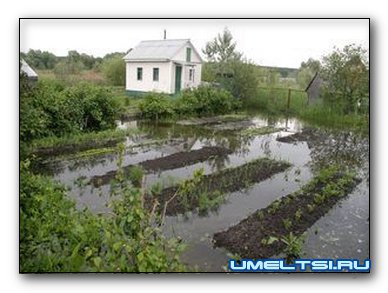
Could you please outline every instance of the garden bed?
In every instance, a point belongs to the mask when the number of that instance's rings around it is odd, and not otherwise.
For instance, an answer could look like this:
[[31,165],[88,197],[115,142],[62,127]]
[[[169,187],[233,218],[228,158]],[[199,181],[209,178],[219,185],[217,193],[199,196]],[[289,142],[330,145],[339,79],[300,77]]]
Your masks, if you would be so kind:
[[[214,147],[204,147],[200,149],[196,150],[192,150],[187,152],[180,152],[160,158],[149,160],[143,161],[137,165],[141,167],[148,172],[153,172],[174,169],[201,162],[205,161],[212,157],[219,156],[225,156],[231,153],[231,150],[221,147]],[[95,176],[91,179],[91,183],[96,187],[107,184],[113,179],[115,178],[117,171],[115,170],[100,176]],[[124,168],[124,172],[128,172],[134,165],[130,165],[125,167]]]
[[257,211],[236,225],[222,232],[216,233],[213,238],[217,247],[223,247],[242,258],[269,258],[282,252],[286,247],[286,243],[279,240],[286,239],[291,233],[296,236],[300,236],[320,218],[324,215],[340,200],[352,191],[359,181],[352,173],[340,171],[341,167],[331,167],[321,171],[319,174],[299,191],[283,197],[277,200],[267,207]]
[[188,211],[194,211],[198,208],[200,213],[216,207],[224,200],[224,194],[241,190],[261,181],[265,180],[277,173],[285,171],[290,165],[288,162],[278,161],[266,158],[261,158],[247,163],[238,167],[228,168],[208,175],[196,176],[192,179],[186,181],[182,184],[178,186],[174,186],[163,189],[157,197],[162,207],[169,199],[174,198],[167,204],[166,215],[172,215],[182,214]]

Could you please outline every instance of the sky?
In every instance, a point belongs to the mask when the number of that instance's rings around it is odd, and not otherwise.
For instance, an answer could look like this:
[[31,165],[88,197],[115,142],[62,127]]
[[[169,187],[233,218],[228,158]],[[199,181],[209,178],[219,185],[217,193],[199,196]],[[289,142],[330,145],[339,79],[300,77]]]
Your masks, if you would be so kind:
[[300,19],[289,20],[269,19],[254,20],[248,19],[233,20],[229,19],[198,20],[146,19],[140,20],[132,19],[98,20],[22,19],[20,23],[20,50],[26,52],[30,49],[38,49],[51,52],[58,56],[65,56],[69,50],[75,50],[98,57],[103,57],[106,53],[119,52],[124,52],[134,47],[142,40],[153,40],[162,39],[164,29],[166,29],[168,39],[190,39],[199,52],[204,48],[207,42],[211,40],[226,27],[230,30],[237,45],[236,49],[243,53],[245,57],[259,65],[298,68],[301,62],[311,57],[317,59],[330,53],[335,46],[339,48],[352,43],[358,44],[369,50],[369,23],[367,19],[359,20],[343,19],[339,20],[329,19],[304,20]]

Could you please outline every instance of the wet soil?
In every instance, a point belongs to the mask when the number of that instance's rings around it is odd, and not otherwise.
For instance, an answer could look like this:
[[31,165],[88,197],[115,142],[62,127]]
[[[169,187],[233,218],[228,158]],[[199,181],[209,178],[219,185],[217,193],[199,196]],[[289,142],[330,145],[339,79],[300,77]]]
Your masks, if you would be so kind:
[[[225,231],[214,234],[213,239],[216,247],[223,247],[243,258],[268,258],[281,253],[287,245],[281,241],[276,241],[271,244],[261,242],[275,236],[277,238],[288,236],[291,231],[295,236],[300,236],[320,218],[326,214],[339,200],[351,192],[360,181],[354,177],[343,189],[341,195],[327,198],[312,211],[307,205],[314,205],[314,194],[319,193],[324,188],[325,184],[308,185],[299,192],[288,195],[278,200],[279,205],[275,213],[272,205],[257,211],[236,225],[231,227]],[[343,176],[340,174],[336,174],[331,182],[338,182]],[[284,223],[284,219],[288,219],[292,222],[291,227],[286,227]],[[300,217],[296,218],[296,212],[300,210]]]
[[[226,148],[220,147],[208,147],[206,146],[200,149],[184,152],[180,152],[170,155],[156,159],[148,160],[142,162],[137,165],[143,168],[147,172],[154,172],[166,170],[174,169],[201,162],[205,161],[213,157],[225,156],[231,153],[232,151]],[[115,170],[100,176],[95,176],[90,180],[94,187],[98,187],[109,183],[116,175],[117,171]],[[127,174],[134,165],[129,165],[124,167],[124,172]]]
[[320,133],[315,130],[309,128],[305,128],[302,132],[300,132],[287,136],[277,138],[277,142],[278,141],[286,143],[293,143],[305,141],[313,142],[320,141],[324,140],[324,138],[321,133]]
[[[177,192],[177,196],[171,201],[169,203],[166,210],[166,215],[172,215],[183,214],[189,211],[195,211],[199,206],[199,194],[206,193],[210,200],[214,199],[226,193],[234,192],[248,187],[255,183],[265,180],[277,173],[284,171],[291,166],[289,163],[282,161],[277,161],[266,158],[261,158],[237,167],[225,169],[208,175],[204,175],[201,180],[193,190],[186,194],[187,202],[184,202],[180,193],[179,186],[174,186],[163,189],[157,199],[163,208],[165,202],[172,198]],[[148,202],[153,201],[149,197]]]

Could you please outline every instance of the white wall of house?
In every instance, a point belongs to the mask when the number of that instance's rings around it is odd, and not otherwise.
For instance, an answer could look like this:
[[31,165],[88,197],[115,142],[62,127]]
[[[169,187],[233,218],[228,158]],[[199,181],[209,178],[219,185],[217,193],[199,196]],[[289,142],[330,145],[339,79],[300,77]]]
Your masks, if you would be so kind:
[[190,47],[191,49],[191,62],[194,63],[201,63],[201,59],[200,58],[196,53],[193,47],[188,44],[186,45],[188,46],[183,46],[177,53],[173,58],[173,61],[177,61],[184,62],[186,61],[186,48]]
[[[183,66],[182,81],[182,88],[184,89],[189,88],[193,88],[198,87],[201,81],[201,74],[202,66],[201,64],[197,64],[191,65],[193,64],[188,64]],[[192,71],[191,75],[190,71]]]
[[[171,90],[172,62],[126,62],[126,90],[133,91],[139,91],[144,92],[153,91],[157,92],[174,93]],[[159,81],[153,81],[153,68],[159,68]],[[142,68],[143,73],[142,76],[142,80],[137,80],[137,68]]]
[[[201,80],[202,60],[195,50],[191,43],[187,43],[187,45],[181,48],[170,61],[163,62],[159,61],[152,61],[128,60],[126,64],[126,90],[130,91],[149,92],[161,92],[174,95],[176,87],[175,80],[176,66],[182,66],[181,81],[181,90],[189,88],[194,88],[200,86]],[[154,82],[153,78],[153,68],[159,68],[159,80]],[[142,80],[138,80],[137,75],[137,68],[142,68]],[[187,59],[187,48],[191,48],[191,59],[188,63]]]

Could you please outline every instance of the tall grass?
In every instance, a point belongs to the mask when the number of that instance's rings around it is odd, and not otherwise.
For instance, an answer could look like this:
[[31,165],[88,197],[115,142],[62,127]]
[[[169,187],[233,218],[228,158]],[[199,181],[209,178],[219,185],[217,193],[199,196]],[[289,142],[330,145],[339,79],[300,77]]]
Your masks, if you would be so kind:
[[351,129],[363,133],[369,133],[369,114],[344,114],[341,105],[333,104],[332,106],[319,101],[313,105],[307,105],[308,98],[306,93],[298,90],[291,90],[290,103],[288,107],[288,88],[258,88],[258,92],[257,96],[246,100],[244,104],[247,110],[253,111],[252,110],[271,115],[282,114],[289,114],[298,117],[308,123],[313,125],[326,127]]
[[344,114],[338,109],[334,107],[330,107],[322,105],[315,105],[306,108],[298,113],[298,117],[310,124],[318,126],[323,126],[342,129],[342,128],[349,129],[366,134],[369,133],[369,114]]
[[260,87],[257,92],[257,96],[246,100],[244,104],[247,109],[255,109],[268,114],[276,114],[287,113],[296,114],[302,109],[306,108],[307,104],[307,97],[306,93],[298,90],[291,90],[290,101],[288,106],[288,88],[264,88]]

